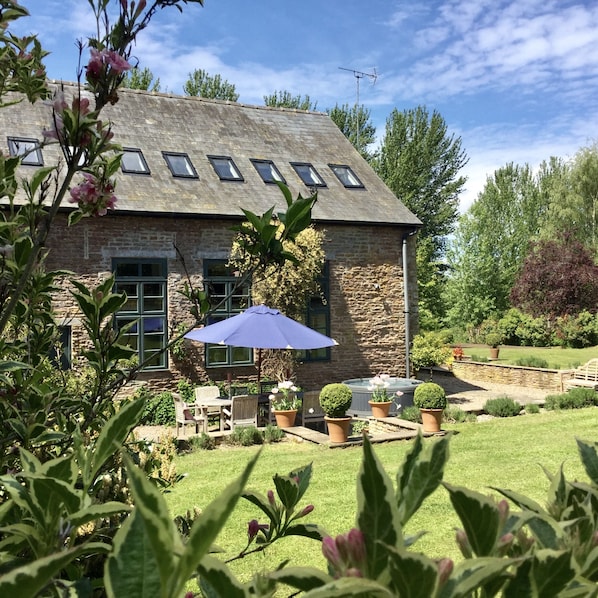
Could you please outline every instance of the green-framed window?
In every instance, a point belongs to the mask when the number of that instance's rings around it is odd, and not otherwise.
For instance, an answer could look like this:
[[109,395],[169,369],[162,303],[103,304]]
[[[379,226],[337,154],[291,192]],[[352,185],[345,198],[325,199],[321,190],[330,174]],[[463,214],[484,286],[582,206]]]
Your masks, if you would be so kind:
[[[330,336],[330,306],[329,302],[330,292],[330,277],[329,262],[325,262],[321,275],[317,278],[319,292],[313,295],[308,299],[305,320],[305,324],[311,328],[327,336]],[[298,352],[298,356],[303,361],[329,361],[331,358],[330,346],[325,348],[315,349]]]
[[138,352],[139,363],[145,363],[144,369],[167,369],[167,352],[163,350],[167,343],[167,272],[166,259],[139,259],[113,258],[113,269],[115,276],[115,292],[126,292],[127,300],[124,306],[115,316],[115,325],[118,330],[128,324],[133,323],[126,336],[126,343]]
[[[226,319],[242,312],[250,306],[250,286],[247,282],[239,287],[239,280],[230,269],[224,260],[204,260],[204,282],[209,294],[210,306],[215,310],[208,319],[207,324],[211,324]],[[250,348],[213,344],[206,344],[206,367],[223,367],[237,365],[248,365],[253,364],[253,352]]]

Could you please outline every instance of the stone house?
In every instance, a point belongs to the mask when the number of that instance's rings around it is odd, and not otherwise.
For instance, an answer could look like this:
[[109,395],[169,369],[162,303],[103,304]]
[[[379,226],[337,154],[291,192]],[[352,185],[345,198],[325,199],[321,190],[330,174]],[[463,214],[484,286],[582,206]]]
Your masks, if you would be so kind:
[[[127,291],[129,302],[117,318],[118,324],[138,319],[131,338],[141,357],[154,356],[150,366],[140,375],[156,388],[173,388],[181,375],[199,381],[255,378],[254,354],[250,349],[212,347],[186,341],[185,357],[157,353],[181,324],[192,322],[188,303],[179,292],[188,275],[195,286],[208,281],[213,293],[224,294],[233,282],[226,266],[233,234],[230,227],[244,219],[241,207],[261,214],[274,205],[281,209],[286,205],[275,180],[285,181],[294,198],[315,188],[319,196],[312,215],[316,226],[325,230],[326,269],[321,283],[325,298],[311,301],[305,323],[338,340],[337,347],[302,354],[297,383],[310,390],[326,383],[383,372],[405,377],[408,340],[417,330],[417,301],[414,234],[422,223],[394,196],[326,114],[122,89],[118,104],[106,108],[101,118],[111,120],[114,139],[124,147],[122,168],[117,177],[118,208],[104,217],[84,219],[70,228],[66,223],[70,204],[66,204],[50,236],[47,267],[69,270],[89,285],[115,271],[118,289]],[[25,102],[0,110],[1,151],[15,153],[38,146],[51,118],[50,107],[41,102],[34,105]],[[55,300],[74,361],[81,343],[81,329],[71,297],[67,291]],[[20,169],[26,177],[42,165],[55,165],[61,157],[58,145],[44,145],[29,155]],[[249,288],[224,306],[221,317],[235,314],[249,302]],[[75,91],[74,85],[63,84],[67,97]]]

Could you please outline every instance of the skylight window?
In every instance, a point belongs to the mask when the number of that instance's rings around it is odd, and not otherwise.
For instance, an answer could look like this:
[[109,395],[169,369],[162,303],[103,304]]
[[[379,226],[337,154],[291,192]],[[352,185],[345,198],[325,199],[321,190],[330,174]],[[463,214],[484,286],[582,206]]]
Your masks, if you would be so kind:
[[208,156],[209,159],[217,175],[219,176],[220,180],[233,181],[245,181],[231,157],[223,156]]
[[334,173],[343,185],[347,188],[363,188],[364,186],[360,180],[348,165],[329,164],[329,166]]
[[198,178],[197,173],[189,157],[186,153],[168,152],[161,152],[171,172],[174,177],[193,178]]
[[326,184],[313,166],[309,163],[291,163],[291,165],[307,187],[326,187]]
[[265,183],[272,184],[278,182],[285,183],[285,179],[282,176],[277,168],[271,160],[267,160],[251,159],[252,164],[256,169]]
[[130,148],[123,148],[123,153],[121,163],[121,168],[123,173],[138,174],[150,174],[150,170],[140,149]]
[[43,159],[40,145],[37,139],[18,138],[14,137],[8,137],[8,143],[9,151],[12,156],[21,156],[21,164],[33,166],[43,166]]

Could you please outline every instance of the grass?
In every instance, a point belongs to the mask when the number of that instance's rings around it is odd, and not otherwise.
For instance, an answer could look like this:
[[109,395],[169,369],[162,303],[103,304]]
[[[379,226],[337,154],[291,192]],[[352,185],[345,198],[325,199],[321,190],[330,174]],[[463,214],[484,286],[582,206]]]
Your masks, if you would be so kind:
[[[536,357],[545,360],[549,365],[549,369],[572,369],[594,358],[598,357],[598,346],[580,349],[556,347],[530,347],[500,346],[499,359],[494,361],[495,363],[510,364],[514,364],[519,359],[523,358]],[[484,345],[476,345],[474,346],[467,346],[464,350],[466,355],[475,355],[488,357],[489,351],[488,347]]]
[[[541,466],[554,473],[562,463],[567,479],[586,478],[577,454],[575,436],[589,441],[594,438],[598,415],[597,407],[578,410],[535,414],[475,423],[444,424],[444,429],[453,431],[450,447],[450,457],[444,479],[451,484],[498,496],[491,486],[517,490],[544,505],[549,484]],[[355,523],[356,503],[355,482],[361,460],[361,448],[331,449],[307,443],[288,442],[264,446],[248,487],[264,494],[273,487],[272,476],[277,472],[283,474],[308,463],[313,463],[313,479],[302,504],[314,503],[315,509],[307,520],[321,525],[332,535],[347,532]],[[188,472],[188,477],[165,496],[174,516],[194,507],[204,507],[222,491],[227,483],[239,474],[257,447],[239,447],[197,452],[178,457],[176,462],[179,472]],[[454,528],[460,525],[444,488],[439,488],[408,523],[405,533],[413,534],[420,530],[428,530],[413,548],[432,557],[448,556],[458,560],[460,555],[454,541]],[[286,538],[267,550],[265,554],[252,555],[231,564],[233,571],[244,581],[260,569],[273,570],[283,559],[290,559],[290,564],[326,567],[317,542],[299,538]],[[244,547],[248,521],[254,518],[264,521],[259,511],[245,500],[241,500],[230,517],[217,542],[224,552],[222,558],[233,556]],[[393,481],[411,442],[403,441],[376,445],[375,452]]]

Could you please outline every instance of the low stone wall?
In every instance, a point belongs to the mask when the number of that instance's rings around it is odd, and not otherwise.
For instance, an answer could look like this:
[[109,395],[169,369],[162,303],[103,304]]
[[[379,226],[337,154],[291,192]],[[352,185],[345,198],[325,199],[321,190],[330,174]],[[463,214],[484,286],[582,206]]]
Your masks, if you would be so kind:
[[571,370],[544,369],[512,365],[466,361],[454,361],[452,365],[452,374],[459,379],[484,381],[494,383],[520,386],[545,390],[551,392],[562,392],[564,388],[564,381],[571,377]]

